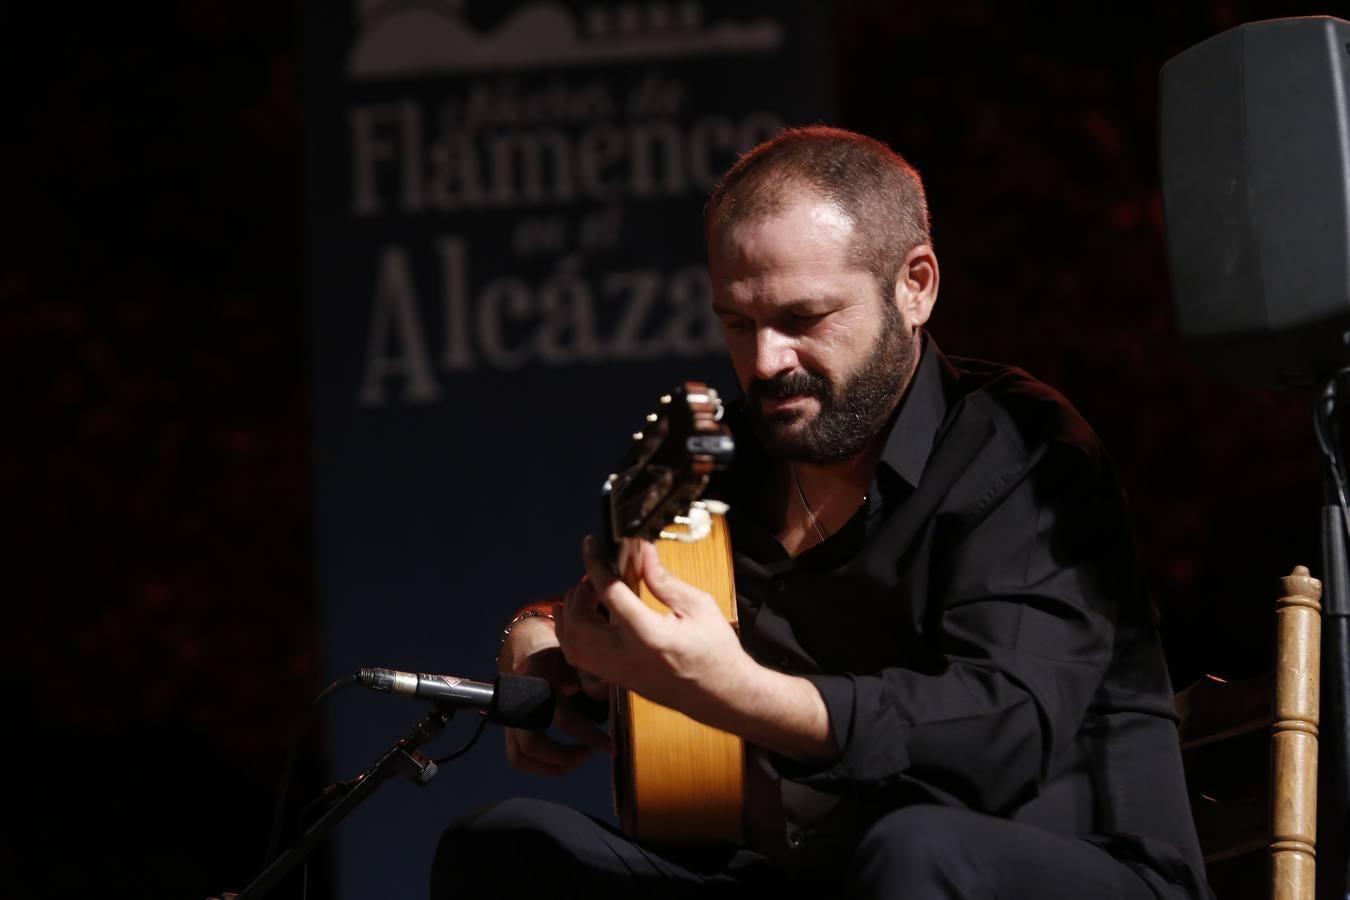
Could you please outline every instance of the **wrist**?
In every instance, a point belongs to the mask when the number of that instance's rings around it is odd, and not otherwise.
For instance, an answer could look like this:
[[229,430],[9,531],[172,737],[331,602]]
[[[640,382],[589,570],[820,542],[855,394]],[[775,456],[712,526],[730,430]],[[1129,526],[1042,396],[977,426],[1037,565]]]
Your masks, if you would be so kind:
[[497,658],[498,670],[505,672],[520,673],[530,656],[542,650],[559,645],[553,616],[546,612],[528,610],[515,618],[504,628],[502,641]]
[[727,731],[741,729],[762,710],[765,699],[773,694],[772,679],[777,673],[761,664],[741,648],[739,652],[720,664],[716,681],[705,688],[704,707],[696,718]]
[[734,667],[721,708],[713,717],[722,721],[708,723],[739,735],[748,741],[776,753],[801,761],[827,760],[836,753],[826,705],[815,685],[807,679],[761,665],[747,654],[744,659]]

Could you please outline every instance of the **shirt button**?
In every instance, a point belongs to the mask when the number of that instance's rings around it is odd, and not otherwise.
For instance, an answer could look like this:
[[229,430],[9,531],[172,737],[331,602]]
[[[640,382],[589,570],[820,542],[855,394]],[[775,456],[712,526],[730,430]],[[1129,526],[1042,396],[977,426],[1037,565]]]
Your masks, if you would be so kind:
[[795,850],[800,848],[803,842],[803,839],[801,835],[797,833],[790,833],[787,838],[787,842],[791,848]]

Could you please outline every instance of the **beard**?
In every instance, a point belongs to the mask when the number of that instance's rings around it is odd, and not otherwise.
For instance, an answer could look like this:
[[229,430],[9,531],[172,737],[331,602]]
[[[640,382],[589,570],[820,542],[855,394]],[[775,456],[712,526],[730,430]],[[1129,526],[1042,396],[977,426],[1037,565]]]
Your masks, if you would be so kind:
[[[751,421],[758,437],[770,453],[793,462],[815,465],[834,464],[855,457],[883,430],[897,397],[906,386],[920,350],[920,337],[907,331],[897,309],[884,301],[882,328],[868,356],[854,373],[837,385],[817,373],[804,370],[787,373],[772,379],[752,381],[748,391]],[[762,399],[804,394],[816,399],[821,406],[816,416],[803,422],[803,414],[794,410],[765,414],[762,410]]]

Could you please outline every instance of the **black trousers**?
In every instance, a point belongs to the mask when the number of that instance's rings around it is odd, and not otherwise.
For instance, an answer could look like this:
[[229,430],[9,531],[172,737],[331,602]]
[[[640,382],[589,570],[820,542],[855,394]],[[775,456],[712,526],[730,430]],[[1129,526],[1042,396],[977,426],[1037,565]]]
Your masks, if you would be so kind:
[[566,806],[517,798],[467,816],[444,833],[433,864],[431,891],[432,900],[484,900],[488,898],[545,898],[549,900],[666,900],[670,898],[723,898],[781,900],[796,898],[850,898],[854,900],[954,900],[959,897],[1016,900],[1152,900],[1156,897],[1139,875],[1092,844],[965,810],[927,806],[906,807],[877,820],[833,876],[786,872],[746,849],[730,854],[666,858],[637,846],[610,827]]

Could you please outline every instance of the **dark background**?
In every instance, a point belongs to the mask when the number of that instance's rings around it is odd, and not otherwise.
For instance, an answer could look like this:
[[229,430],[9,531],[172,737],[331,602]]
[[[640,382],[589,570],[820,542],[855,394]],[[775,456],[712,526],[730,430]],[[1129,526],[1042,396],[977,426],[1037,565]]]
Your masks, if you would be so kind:
[[[243,886],[260,868],[276,781],[303,709],[322,686],[313,615],[307,363],[301,276],[299,13],[292,5],[261,0],[201,0],[149,7],[36,5],[0,13],[0,361],[0,519],[3,523],[1,669],[8,690],[4,788],[10,835],[0,843],[0,868],[11,896],[197,897]],[[1261,671],[1269,662],[1275,578],[1301,562],[1319,570],[1318,483],[1308,395],[1234,388],[1211,381],[1177,349],[1163,246],[1157,158],[1157,74],[1168,57],[1242,21],[1298,14],[1348,15],[1344,8],[1207,0],[1109,5],[1089,20],[1082,4],[837,2],[838,123],[891,142],[927,177],[944,282],[931,330],[945,351],[1013,362],[1062,389],[1101,433],[1125,481],[1176,687],[1210,671],[1234,677]],[[319,747],[303,757],[297,794],[306,799],[320,787]]]

